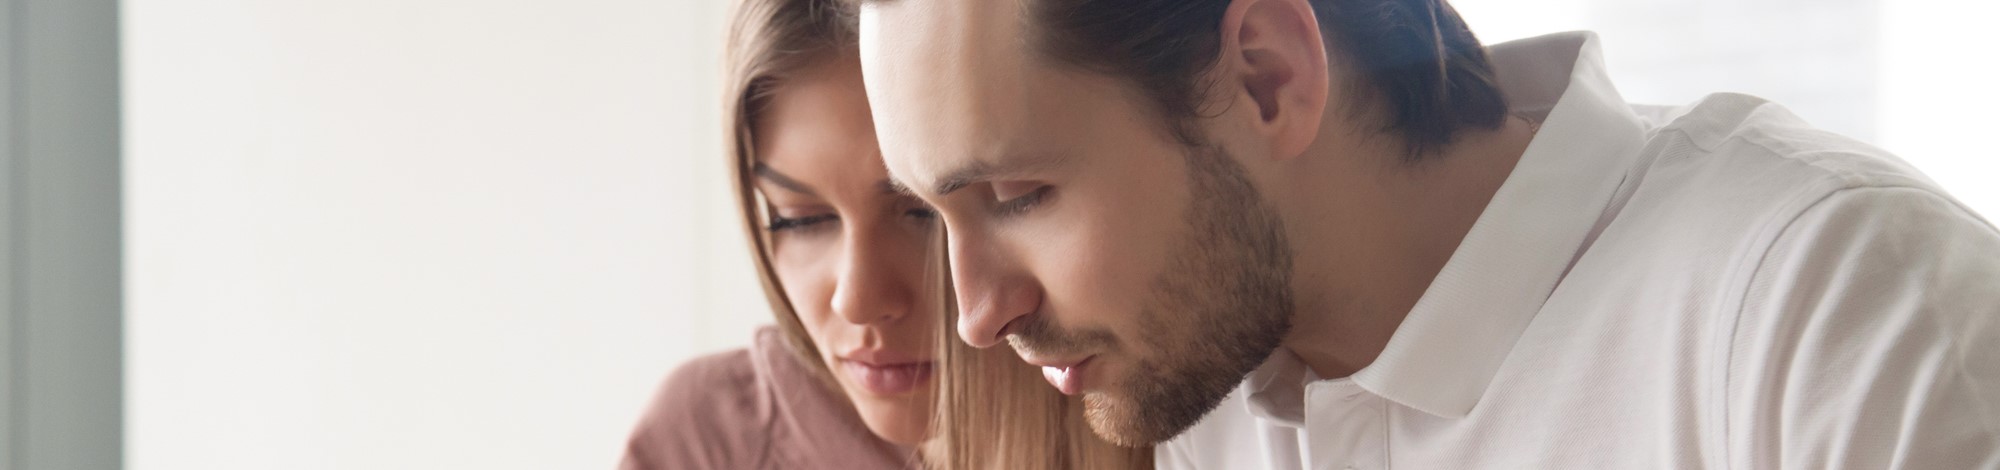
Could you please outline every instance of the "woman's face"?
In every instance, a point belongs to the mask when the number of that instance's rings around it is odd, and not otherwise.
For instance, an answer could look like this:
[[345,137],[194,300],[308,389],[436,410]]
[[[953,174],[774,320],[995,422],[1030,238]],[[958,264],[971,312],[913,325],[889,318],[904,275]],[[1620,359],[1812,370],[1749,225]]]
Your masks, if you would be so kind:
[[818,353],[872,432],[892,442],[914,444],[925,438],[931,415],[933,353],[937,315],[924,309],[933,302],[924,291],[926,247],[938,223],[932,211],[920,201],[892,189],[879,153],[857,62],[835,61],[803,71],[777,87],[754,130],[757,153],[756,187],[770,204],[774,270],[801,321],[819,349]]

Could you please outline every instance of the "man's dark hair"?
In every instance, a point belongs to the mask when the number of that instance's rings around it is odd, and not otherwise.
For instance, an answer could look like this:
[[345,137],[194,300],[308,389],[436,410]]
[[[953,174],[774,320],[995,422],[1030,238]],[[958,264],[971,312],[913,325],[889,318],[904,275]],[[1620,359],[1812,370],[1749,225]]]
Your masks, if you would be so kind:
[[[1405,162],[1416,162],[1450,144],[1462,129],[1498,129],[1508,116],[1508,108],[1483,47],[1454,9],[1442,0],[1309,0],[1330,54],[1355,70],[1349,95],[1362,99],[1352,106],[1365,106],[1372,98],[1387,121],[1381,130],[1402,138],[1406,148]],[[1193,122],[1202,115],[1209,86],[1201,79],[1220,58],[1220,25],[1231,0],[1029,0],[1027,13],[1030,48],[1056,61],[1132,82],[1154,103],[1177,139],[1192,146],[1203,141]]]

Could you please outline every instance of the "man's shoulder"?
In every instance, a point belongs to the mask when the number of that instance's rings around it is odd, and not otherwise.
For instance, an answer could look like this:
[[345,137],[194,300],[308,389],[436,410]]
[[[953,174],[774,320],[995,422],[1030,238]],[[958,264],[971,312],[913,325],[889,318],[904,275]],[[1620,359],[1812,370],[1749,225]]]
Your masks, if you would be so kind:
[[1729,244],[1743,249],[1732,254],[1754,256],[1760,241],[1766,243],[1792,220],[1833,194],[1860,188],[1899,188],[1928,193],[1948,201],[1951,197],[1918,170],[1887,151],[1858,140],[1811,126],[1778,104],[1749,95],[1721,93],[1678,108],[1636,107],[1634,112],[1648,123],[1648,138],[1638,162],[1629,175],[1623,194],[1628,198],[1618,219],[1627,222],[1653,222],[1639,224],[1646,230],[1682,238],[1693,235],[1712,245],[1721,237],[1740,242]]
[[1658,115],[1641,165],[1634,170],[1632,197],[1619,216],[1626,248],[1668,254],[1673,261],[1712,260],[1710,264],[1672,263],[1728,271],[1709,277],[1745,305],[1766,307],[1722,310],[1762,317],[1743,321],[1803,322],[1832,315],[1864,315],[1866,321],[1877,321],[1893,307],[1940,306],[1906,311],[1918,320],[1956,327],[1994,310],[2000,299],[1990,287],[2000,269],[2000,231],[1895,155],[1863,142],[1810,126],[1776,103],[1748,95],[1717,94]]
[[1857,187],[1830,194],[1798,216],[1760,258],[1726,341],[1730,349],[1724,389],[1737,411],[1729,415],[1732,442],[1753,460],[1742,466],[1759,467],[1776,460],[1776,453],[1749,449],[1776,449],[1809,467],[1827,467],[1831,455],[1854,467],[1989,468],[2000,460],[2000,426],[1984,410],[1994,410],[2000,372],[2000,296],[2000,232],[1958,204],[1931,192],[1903,187]]
[[[1800,186],[1832,184],[1825,192],[1856,187],[1911,187],[1939,192],[1935,184],[1912,166],[1887,151],[1853,138],[1812,126],[1780,104],[1755,96],[1733,93],[1716,93],[1679,108],[1651,108],[1653,128],[1649,150],[1658,153],[1653,165],[1680,165],[1767,172],[1761,175],[1771,182],[1791,182]],[[1772,189],[1791,189],[1785,186],[1765,185]]]
[[1605,238],[1615,247],[1599,266],[1651,275],[1645,278],[1613,277],[1620,292],[1668,293],[1693,302],[1670,311],[1708,313],[1679,317],[1700,328],[1675,345],[1708,344],[1691,350],[1701,381],[1718,384],[1707,399],[1730,461],[1748,468],[1782,461],[1827,468],[1833,460],[1870,468],[1899,466],[1882,458],[1911,458],[1909,466],[1931,468],[1978,468],[1992,456],[1994,423],[1987,416],[1958,410],[1992,409],[1994,377],[2000,377],[2000,307],[2000,232],[1898,157],[1866,143],[1811,126],[1777,104],[1748,95],[1718,94],[1673,110],[1634,110],[1651,124],[1645,153],[1628,178],[1628,199]]
[[[1628,177],[1617,214],[1599,242],[1622,260],[1643,259],[1648,263],[1623,263],[1619,269],[1656,265],[1651,282],[1699,281],[1723,298],[1740,299],[1750,283],[1768,283],[1778,275],[1831,271],[1836,265],[1790,266],[1783,263],[1791,253],[1809,253],[1812,259],[1916,275],[1930,268],[1960,269],[1991,261],[1993,227],[1911,166],[1885,150],[1807,124],[1776,103],[1748,95],[1717,94],[1680,108],[1634,111],[1652,123],[1644,153]],[[1946,279],[1979,278],[1939,272],[1933,289]],[[1972,259],[1964,264],[1940,263],[1944,259]],[[1738,309],[1720,308],[1717,313],[1733,316]],[[1690,268],[1702,274],[1688,277]]]

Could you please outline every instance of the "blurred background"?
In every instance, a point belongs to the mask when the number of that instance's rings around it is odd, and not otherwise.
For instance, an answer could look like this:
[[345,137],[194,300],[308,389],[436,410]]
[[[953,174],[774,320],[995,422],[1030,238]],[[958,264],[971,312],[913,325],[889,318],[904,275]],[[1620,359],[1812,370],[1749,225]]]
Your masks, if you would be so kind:
[[[122,462],[133,469],[556,469],[612,467],[634,419],[665,372],[691,356],[746,345],[755,326],[769,321],[727,199],[718,118],[722,0],[124,0],[116,10],[123,167],[115,186],[123,190]],[[2000,104],[1988,24],[2000,7],[1970,0],[1464,0],[1453,2],[1487,43],[1574,29],[1598,30],[1619,89],[1634,103],[1682,104],[1719,90],[1773,98],[1817,125],[1884,146],[1919,167],[1980,213],[2000,214],[1994,150],[1987,144]]]

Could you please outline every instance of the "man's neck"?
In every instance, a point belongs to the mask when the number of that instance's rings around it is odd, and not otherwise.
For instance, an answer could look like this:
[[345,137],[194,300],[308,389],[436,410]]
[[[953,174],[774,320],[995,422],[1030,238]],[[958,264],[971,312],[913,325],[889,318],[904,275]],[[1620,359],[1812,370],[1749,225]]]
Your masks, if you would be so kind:
[[1519,160],[1535,131],[1533,123],[1512,117],[1500,129],[1463,133],[1457,142],[1420,163],[1404,163],[1396,154],[1380,151],[1342,155],[1329,151],[1300,176],[1325,178],[1318,184],[1295,184],[1291,197],[1298,205],[1286,222],[1295,257],[1294,287],[1298,303],[1292,330],[1282,344],[1300,357],[1320,378],[1346,377],[1371,364],[1453,254]]

